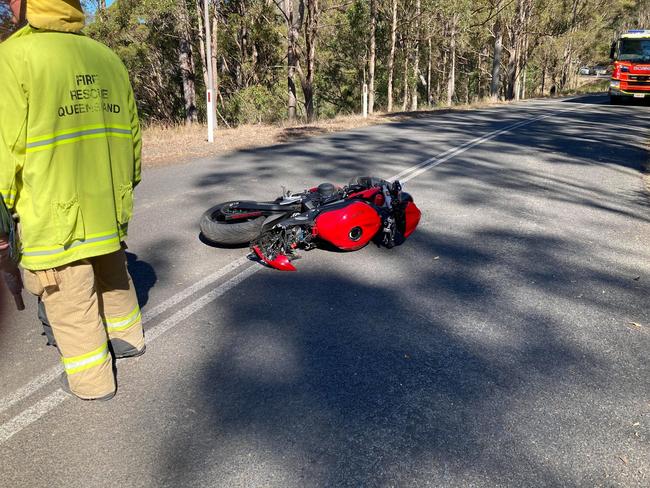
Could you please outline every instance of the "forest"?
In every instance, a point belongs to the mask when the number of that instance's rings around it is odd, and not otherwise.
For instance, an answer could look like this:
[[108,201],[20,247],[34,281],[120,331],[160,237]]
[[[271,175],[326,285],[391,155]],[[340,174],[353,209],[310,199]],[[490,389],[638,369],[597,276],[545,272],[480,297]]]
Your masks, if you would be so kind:
[[[367,112],[407,111],[487,100],[517,100],[535,96],[563,94],[577,87],[580,67],[609,64],[609,46],[618,33],[631,28],[650,28],[650,0],[458,0],[454,3],[440,0],[208,0],[120,0],[89,0],[82,2],[87,13],[85,34],[109,46],[121,57],[130,74],[142,119],[147,123],[180,124],[202,123],[206,117],[205,89],[208,84],[208,62],[213,67],[218,124],[272,123],[282,121],[305,121],[361,112],[364,91],[367,95]],[[0,37],[6,37],[11,31],[7,6],[0,7]],[[211,38],[205,39],[204,3],[208,3]],[[207,42],[212,50],[211,60],[206,57]]]

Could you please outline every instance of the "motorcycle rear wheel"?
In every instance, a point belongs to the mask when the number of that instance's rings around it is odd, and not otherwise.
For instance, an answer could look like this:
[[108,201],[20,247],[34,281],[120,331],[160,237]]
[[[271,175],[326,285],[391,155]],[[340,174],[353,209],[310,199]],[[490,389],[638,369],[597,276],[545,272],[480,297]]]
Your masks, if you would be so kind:
[[200,220],[200,230],[204,237],[212,243],[226,245],[232,245],[247,244],[259,236],[265,219],[263,216],[239,220],[225,220],[225,215],[222,209],[231,202],[225,202],[214,206],[205,211]]

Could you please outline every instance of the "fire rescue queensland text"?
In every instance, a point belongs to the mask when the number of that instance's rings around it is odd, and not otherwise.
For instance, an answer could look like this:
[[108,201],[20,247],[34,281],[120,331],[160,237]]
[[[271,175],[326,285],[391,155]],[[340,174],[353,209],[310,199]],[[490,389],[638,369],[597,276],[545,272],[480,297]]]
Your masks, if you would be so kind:
[[58,109],[58,117],[64,117],[79,114],[103,111],[113,113],[120,113],[121,109],[120,105],[109,101],[110,93],[108,89],[102,88],[99,84],[99,77],[95,74],[76,74],[74,82],[75,84],[73,88],[69,90],[70,102],[62,105]]

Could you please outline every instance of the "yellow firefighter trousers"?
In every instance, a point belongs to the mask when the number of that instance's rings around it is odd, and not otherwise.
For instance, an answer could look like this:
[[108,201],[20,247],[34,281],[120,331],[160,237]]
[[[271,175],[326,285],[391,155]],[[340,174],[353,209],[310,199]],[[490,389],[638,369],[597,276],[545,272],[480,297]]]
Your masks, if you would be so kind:
[[109,339],[115,351],[120,350],[142,351],[145,346],[139,306],[131,278],[127,270],[124,249],[113,253],[82,260],[52,269],[37,271],[25,270],[24,279],[26,288],[32,293],[42,298],[60,353],[71,391],[80,398],[87,399],[100,398],[115,392],[116,386],[108,344]]

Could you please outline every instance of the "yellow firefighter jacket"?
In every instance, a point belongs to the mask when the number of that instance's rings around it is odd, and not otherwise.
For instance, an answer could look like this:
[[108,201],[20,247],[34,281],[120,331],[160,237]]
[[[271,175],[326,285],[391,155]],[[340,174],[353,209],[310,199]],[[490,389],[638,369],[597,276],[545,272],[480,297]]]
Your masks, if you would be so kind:
[[126,235],[133,204],[133,189],[140,180],[141,139],[136,107],[127,72],[118,57],[105,46],[78,33],[83,25],[83,14],[76,0],[29,0],[27,6],[28,24],[0,45],[0,193],[6,204],[19,215],[21,229],[19,247],[21,266],[30,270],[48,269],[86,258],[116,251]]

